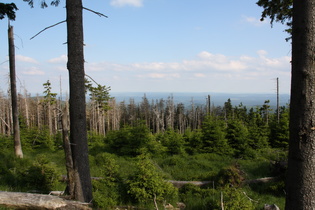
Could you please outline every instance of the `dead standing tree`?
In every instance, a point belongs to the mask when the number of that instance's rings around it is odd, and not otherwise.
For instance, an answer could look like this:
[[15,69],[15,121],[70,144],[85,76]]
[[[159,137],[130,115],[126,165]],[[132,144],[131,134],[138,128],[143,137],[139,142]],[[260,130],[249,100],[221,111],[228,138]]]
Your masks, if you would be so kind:
[[15,155],[20,158],[23,158],[23,154],[22,149],[20,138],[19,115],[18,109],[16,83],[15,61],[15,48],[14,43],[13,28],[14,27],[9,25],[8,33],[9,51],[9,58],[10,74],[11,94],[12,107],[13,125],[14,143],[14,147]]

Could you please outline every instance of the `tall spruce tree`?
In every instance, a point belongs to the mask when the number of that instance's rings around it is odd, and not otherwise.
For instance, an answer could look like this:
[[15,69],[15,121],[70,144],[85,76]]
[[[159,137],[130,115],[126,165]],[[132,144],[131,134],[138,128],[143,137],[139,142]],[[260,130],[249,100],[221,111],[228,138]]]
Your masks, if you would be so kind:
[[[70,137],[73,165],[75,173],[74,178],[75,186],[73,198],[77,200],[86,202],[90,202],[92,199],[92,188],[89,163],[88,152],[86,116],[85,85],[84,57],[83,40],[83,22],[82,11],[83,9],[82,0],[66,0],[67,26],[67,36],[68,58],[67,66],[69,73],[70,96],[69,100],[70,108]],[[60,0],[52,0],[50,5],[58,6]],[[48,7],[46,1],[42,0],[41,3],[42,8]],[[30,4],[30,6],[33,6],[33,0],[23,0]]]
[[[315,84],[315,54],[314,50],[315,44],[314,38],[315,26],[315,2],[312,0],[286,0],[282,1],[268,0],[261,0],[256,3],[265,8],[261,18],[269,16],[272,21],[276,19],[283,23],[286,22],[290,24],[292,17],[292,71],[291,88],[290,111],[290,123],[289,156],[287,177],[286,184],[286,210],[315,209],[315,166],[314,162],[315,158],[315,125],[314,121],[315,115],[315,107],[314,100],[315,94],[314,90]],[[258,3],[264,3],[262,6]]]
[[314,50],[315,46],[315,0],[293,0],[293,17],[292,40],[292,70],[290,116],[290,130],[289,155],[286,191],[286,210],[315,209],[315,166],[314,162],[315,158],[315,102],[314,104],[315,92],[314,90],[315,86],[315,54]]

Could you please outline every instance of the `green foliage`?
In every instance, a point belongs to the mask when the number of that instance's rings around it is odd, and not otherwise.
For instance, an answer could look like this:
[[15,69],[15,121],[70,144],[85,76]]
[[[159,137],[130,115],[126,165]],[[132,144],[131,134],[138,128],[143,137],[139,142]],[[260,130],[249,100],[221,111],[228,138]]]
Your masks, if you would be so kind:
[[105,141],[112,152],[121,155],[136,156],[148,150],[149,142],[153,140],[153,136],[148,129],[145,124],[141,123],[139,123],[139,124],[133,127],[129,126],[125,126],[125,127],[121,129],[116,131],[112,131],[108,133],[105,139]]
[[0,142],[1,148],[5,149],[8,148],[13,148],[13,142],[14,142],[11,136],[10,137],[5,135],[0,134]]
[[143,204],[149,203],[154,201],[155,198],[157,202],[163,202],[164,200],[171,201],[177,197],[177,189],[173,187],[173,185],[165,180],[161,174],[156,168],[156,167],[152,162],[147,155],[143,154],[137,157],[136,170],[134,174],[130,178],[128,181],[129,188],[128,192],[138,203]]
[[228,141],[226,137],[225,126],[224,121],[219,119],[218,118],[209,116],[204,121],[202,127],[202,140],[203,146],[202,150],[203,152],[214,153],[224,155],[222,154],[227,155],[231,154],[231,148],[228,143]]
[[57,184],[61,174],[60,175],[57,171],[56,166],[49,162],[47,158],[43,155],[41,155],[37,157],[36,158],[32,165],[25,170],[20,172],[19,176],[20,176],[21,181],[29,188],[33,188],[33,190],[37,190],[43,192],[47,192],[53,190],[54,190],[54,188]]
[[289,140],[289,112],[288,108],[284,107],[282,107],[280,111],[280,114],[279,123],[275,116],[271,124],[270,125],[270,133],[269,140],[272,147],[277,148],[288,148]]
[[156,139],[159,143],[160,141],[162,145],[167,148],[166,150],[167,154],[171,155],[180,154],[184,154],[184,141],[183,136],[176,131],[171,129],[167,129],[164,133],[161,133],[156,136]]
[[122,181],[119,176],[119,167],[117,164],[114,156],[108,153],[100,153],[95,158],[96,162],[96,166],[101,169],[101,179],[93,180],[93,191],[94,203],[96,207],[103,209],[107,209],[116,205],[120,203],[121,195],[120,189]]
[[53,151],[54,150],[56,145],[55,146],[54,136],[52,136],[49,134],[49,130],[46,128],[38,129],[40,128],[34,127],[33,128],[23,129],[21,129],[21,139],[23,150],[31,149],[46,148],[47,148]]
[[105,137],[103,135],[97,134],[98,133],[92,131],[88,131],[88,140],[89,150],[89,154],[94,155],[98,155],[96,154],[104,152],[105,146]]
[[0,3],[0,20],[4,19],[7,16],[9,20],[15,20],[16,16],[15,13],[16,9],[17,11],[18,9],[14,3]]
[[195,154],[200,153],[203,147],[202,142],[202,133],[201,129],[198,129],[191,131],[191,129],[187,129],[183,135],[183,137],[185,144],[185,149],[187,153],[191,155]]
[[218,174],[217,179],[217,183],[221,186],[228,186],[239,187],[245,179],[245,175],[243,171],[241,171],[239,165],[237,164],[233,164],[233,165],[226,167],[222,168]]
[[108,100],[111,99],[109,92],[112,89],[109,87],[103,86],[97,83],[91,78],[89,77],[92,81],[96,83],[98,85],[95,87],[93,86],[91,81],[87,79],[87,76],[85,79],[85,86],[86,90],[90,92],[90,98],[91,100],[96,102],[96,106],[102,110],[102,111],[106,111],[110,109],[110,108],[108,105]]
[[0,170],[0,182],[3,186],[4,183],[9,189],[12,189],[18,191],[29,191],[33,190],[41,192],[47,192],[55,189],[61,174],[58,171],[57,166],[49,162],[47,158],[43,155],[38,156],[33,160],[27,158],[21,159],[15,157],[13,153],[2,150],[0,154],[1,159]]
[[177,155],[156,159],[155,159],[163,170],[163,171],[169,175],[170,179],[177,180],[212,180],[219,171],[223,167],[230,165],[231,161],[228,157],[224,156],[220,156],[215,154],[211,154],[207,153],[208,154],[201,154],[190,156],[183,156]]
[[283,0],[279,1],[269,0],[258,0],[256,4],[264,9],[261,16],[261,21],[262,21],[267,18],[271,18],[270,19],[271,26],[272,25],[274,21],[279,22],[283,23],[281,24],[287,23],[285,24],[289,27],[286,31],[291,34],[292,30],[292,25],[293,5],[293,0]]
[[252,202],[246,195],[242,189],[239,189],[231,187],[225,187],[222,192],[223,203],[224,205],[224,209],[231,210],[241,210],[239,209],[246,210],[250,210],[254,209],[254,206]]
[[240,121],[235,120],[231,121],[231,119],[228,123],[226,139],[227,137],[229,144],[233,149],[234,151],[234,156],[240,158],[240,157],[245,158],[248,156],[254,155],[251,153],[251,149],[249,145],[249,133],[247,127]]
[[187,184],[185,185],[179,189],[179,197],[181,202],[185,203],[186,207],[185,209],[196,210],[198,210],[219,209],[218,202],[220,199],[220,195],[217,190],[213,188],[209,188],[205,189],[191,184]]
[[180,194],[180,198],[186,205],[186,209],[197,210],[217,209],[221,209],[222,205],[224,206],[224,209],[231,210],[237,210],[241,209],[247,210],[251,210],[255,208],[254,204],[251,201],[246,195],[242,189],[233,188],[231,187],[227,187],[216,189],[214,187],[205,189],[200,187],[188,184],[179,189]]
[[49,104],[53,104],[56,103],[56,99],[57,93],[52,93],[51,90],[52,89],[51,84],[49,80],[47,80],[47,82],[43,84],[44,88],[45,89],[43,93],[44,93],[44,99],[43,104],[45,105]]
[[[51,0],[51,3],[49,3],[53,6],[58,6],[60,2],[60,0]],[[48,7],[48,6],[45,0],[41,0],[41,3],[40,1],[41,8],[45,8]],[[34,5],[34,0],[24,0],[22,1],[28,2],[28,3],[33,9]]]

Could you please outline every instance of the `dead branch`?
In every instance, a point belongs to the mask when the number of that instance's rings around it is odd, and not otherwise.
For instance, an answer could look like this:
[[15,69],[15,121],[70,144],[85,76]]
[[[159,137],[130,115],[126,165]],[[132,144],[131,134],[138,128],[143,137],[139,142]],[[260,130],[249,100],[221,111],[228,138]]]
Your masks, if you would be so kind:
[[90,9],[84,7],[82,8],[88,11],[92,12],[98,15],[98,16],[107,18],[109,17],[103,14]]
[[56,26],[62,23],[66,22],[66,20],[59,22],[53,25],[47,27],[42,30],[32,37],[29,39],[31,40],[43,32],[48,29]]
[[245,193],[247,192],[243,192],[244,195],[252,202],[259,203],[259,202],[252,199]]
[[1,117],[0,118],[7,127],[10,127],[8,123]]

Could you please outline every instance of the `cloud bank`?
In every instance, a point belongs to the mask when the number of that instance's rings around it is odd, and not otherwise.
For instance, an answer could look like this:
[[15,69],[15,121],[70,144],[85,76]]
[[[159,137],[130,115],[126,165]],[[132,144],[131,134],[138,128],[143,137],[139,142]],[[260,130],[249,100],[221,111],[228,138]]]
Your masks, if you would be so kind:
[[110,4],[115,7],[133,6],[134,7],[142,7],[143,5],[143,0],[111,0]]
[[[255,93],[263,92],[266,93],[275,92],[275,78],[280,77],[280,88],[282,93],[289,93],[291,77],[290,70],[290,57],[286,56],[274,58],[270,57],[267,52],[263,50],[258,50],[255,56],[249,56],[245,55],[237,56],[229,56],[203,51],[189,59],[173,62],[137,62],[131,63],[93,62],[85,62],[85,68],[86,74],[90,76],[100,84],[111,86],[112,91],[129,92],[216,92]],[[29,92],[42,92],[42,84],[49,79],[54,86],[59,87],[60,80],[62,80],[64,92],[68,90],[68,73],[66,69],[67,58],[64,54],[59,57],[50,59],[45,63],[36,63],[35,60],[21,56],[19,63],[18,74],[21,81],[26,81],[26,85],[30,88]],[[29,64],[25,65],[26,60]]]

